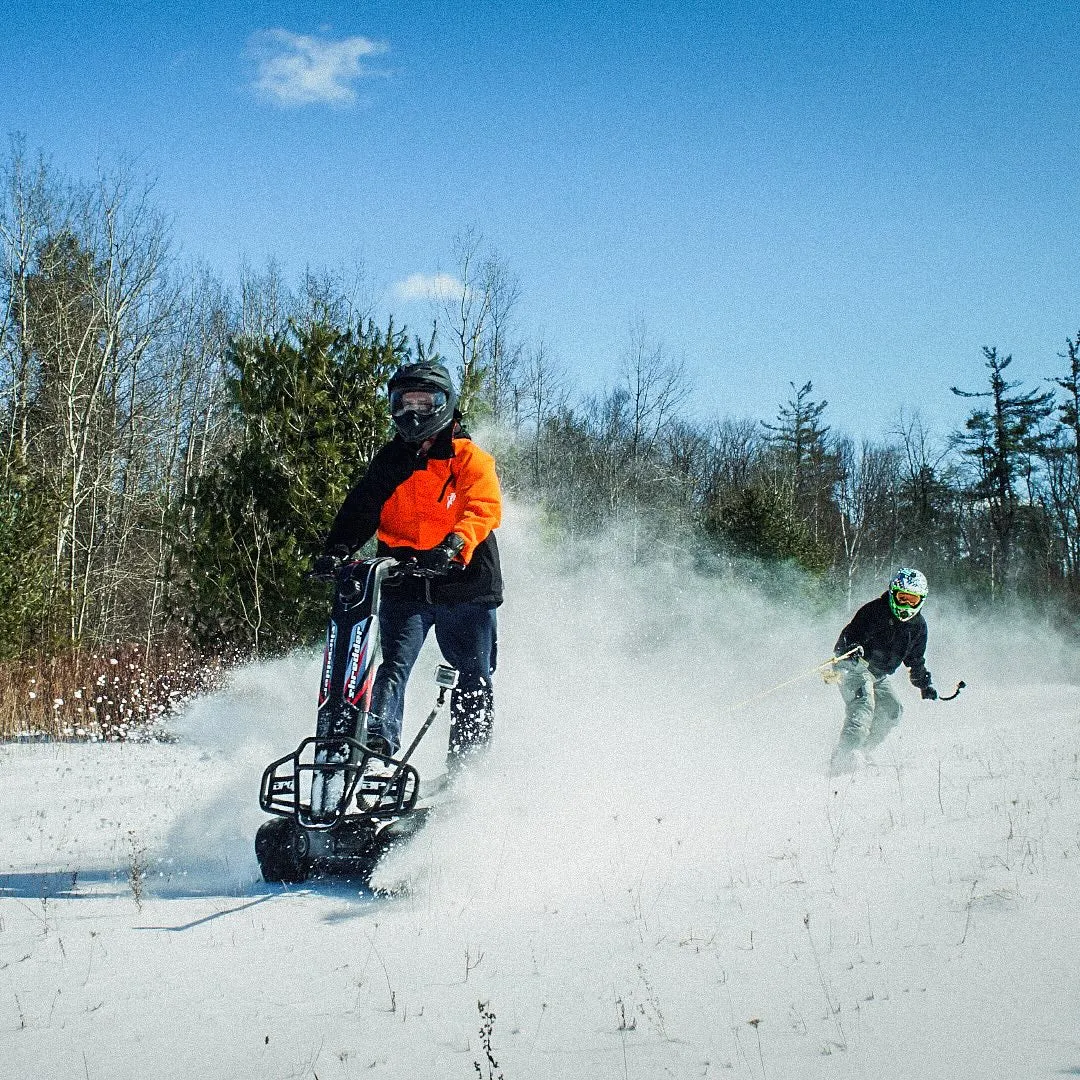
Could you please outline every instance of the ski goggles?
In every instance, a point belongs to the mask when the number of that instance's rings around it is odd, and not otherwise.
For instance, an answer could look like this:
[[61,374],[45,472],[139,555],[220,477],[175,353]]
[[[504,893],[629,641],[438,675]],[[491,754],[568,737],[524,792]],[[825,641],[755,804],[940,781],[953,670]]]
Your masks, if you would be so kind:
[[447,400],[446,393],[440,390],[416,389],[396,389],[390,393],[390,408],[392,415],[397,416],[410,412],[425,416],[435,413],[445,407]]
[[898,604],[913,609],[919,607],[925,598],[918,594],[911,592],[898,590],[893,592],[893,597]]

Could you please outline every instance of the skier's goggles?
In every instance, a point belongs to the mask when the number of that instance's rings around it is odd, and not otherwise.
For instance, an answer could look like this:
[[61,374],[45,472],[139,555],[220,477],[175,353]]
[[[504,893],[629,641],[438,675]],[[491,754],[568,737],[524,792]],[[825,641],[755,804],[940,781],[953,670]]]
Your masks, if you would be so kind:
[[408,412],[414,412],[420,415],[430,415],[445,407],[447,399],[445,392],[438,390],[406,389],[399,389],[390,393],[390,407],[392,415],[398,416]]
[[906,607],[917,608],[923,601],[924,597],[915,593],[904,591],[894,591],[893,596],[897,603]]

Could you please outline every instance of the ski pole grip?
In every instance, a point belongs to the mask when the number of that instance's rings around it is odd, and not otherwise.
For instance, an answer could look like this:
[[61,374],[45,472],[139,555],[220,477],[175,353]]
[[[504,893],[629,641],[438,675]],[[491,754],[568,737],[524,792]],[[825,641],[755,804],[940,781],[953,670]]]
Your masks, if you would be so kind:
[[825,663],[835,665],[845,660],[862,658],[863,654],[863,648],[860,644],[855,646],[843,653],[833,657]]

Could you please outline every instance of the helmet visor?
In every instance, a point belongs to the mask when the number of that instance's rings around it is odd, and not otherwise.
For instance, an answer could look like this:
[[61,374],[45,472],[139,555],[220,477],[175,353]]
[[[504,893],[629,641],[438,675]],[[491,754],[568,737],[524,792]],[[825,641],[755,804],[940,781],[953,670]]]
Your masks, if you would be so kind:
[[893,596],[897,603],[902,606],[914,609],[918,608],[923,601],[924,597],[916,593],[902,590],[893,590]]
[[411,412],[421,416],[429,416],[444,408],[448,398],[442,390],[423,388],[414,388],[410,389],[395,389],[390,395],[390,408],[393,416],[399,416]]

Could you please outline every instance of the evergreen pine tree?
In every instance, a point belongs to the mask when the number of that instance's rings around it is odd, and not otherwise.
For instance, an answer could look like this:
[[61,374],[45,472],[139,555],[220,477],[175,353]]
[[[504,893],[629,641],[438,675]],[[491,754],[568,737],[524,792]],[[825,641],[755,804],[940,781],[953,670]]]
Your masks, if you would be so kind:
[[1012,356],[1000,357],[996,348],[984,347],[983,351],[990,379],[990,388],[984,391],[967,391],[952,387],[952,393],[964,398],[989,400],[989,408],[977,408],[969,414],[964,431],[954,435],[954,442],[973,467],[974,481],[969,494],[972,499],[985,505],[994,547],[989,569],[992,582],[1005,584],[1014,589],[1019,568],[1016,557],[1018,535],[1025,507],[1031,507],[1030,493],[1021,492],[1022,480],[1031,480],[1037,458],[1046,448],[1047,436],[1043,423],[1055,410],[1053,391],[1018,391],[1019,383],[1006,381],[1004,373],[1012,361]]
[[326,590],[308,583],[305,576],[343,498],[389,433],[383,389],[392,371],[410,358],[405,335],[390,326],[384,334],[372,325],[341,330],[321,321],[303,327],[292,322],[286,331],[269,339],[236,338],[229,351],[227,389],[233,431],[232,444],[217,469],[202,482],[196,496],[194,537],[186,556],[191,622],[200,644],[260,655],[278,652],[316,637],[326,618]]

